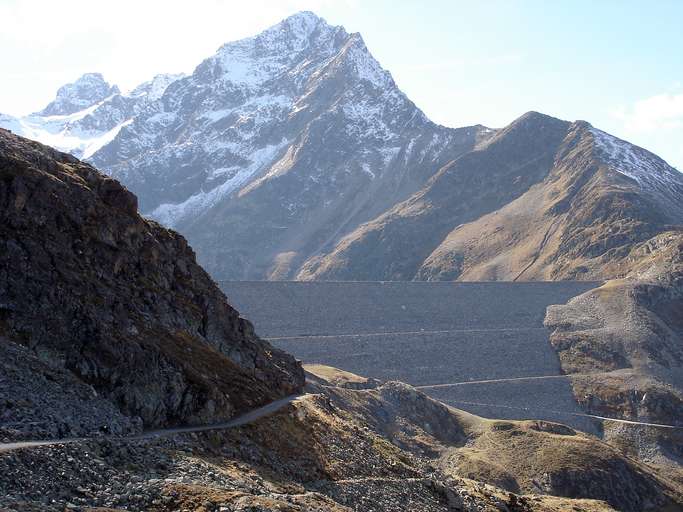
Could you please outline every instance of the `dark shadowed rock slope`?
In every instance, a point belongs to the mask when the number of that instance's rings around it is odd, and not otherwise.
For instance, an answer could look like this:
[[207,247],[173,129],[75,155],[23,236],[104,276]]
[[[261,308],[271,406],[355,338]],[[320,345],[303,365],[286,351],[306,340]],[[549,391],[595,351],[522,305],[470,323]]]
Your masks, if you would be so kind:
[[[112,402],[126,416],[140,416],[147,426],[218,420],[299,390],[303,383],[303,371],[292,357],[257,339],[249,322],[240,318],[208,275],[196,263],[194,253],[183,237],[137,215],[137,198],[116,181],[68,155],[0,129],[0,343],[5,354],[3,376],[8,376],[10,360],[19,360],[33,369],[32,383],[67,380],[71,383],[51,388],[55,401],[68,402],[70,390],[90,388],[92,395]],[[5,388],[7,410],[12,406],[10,392]],[[78,425],[65,433],[80,433]],[[13,378],[2,385],[16,384],[19,380]],[[35,405],[26,408],[38,415]]]

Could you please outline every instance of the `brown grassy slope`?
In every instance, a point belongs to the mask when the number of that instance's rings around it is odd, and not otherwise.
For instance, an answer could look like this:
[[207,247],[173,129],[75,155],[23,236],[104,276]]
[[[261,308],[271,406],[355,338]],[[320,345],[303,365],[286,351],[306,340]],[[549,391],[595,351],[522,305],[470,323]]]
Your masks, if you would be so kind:
[[499,132],[481,147],[462,156],[442,168],[423,189],[370,222],[362,225],[339,242],[333,250],[307,261],[299,272],[298,279],[411,280],[424,260],[443,240],[446,235],[458,224],[469,222],[498,209],[526,192],[530,186],[544,179],[552,165],[554,156],[566,133],[569,123],[535,113],[529,113]]
[[[537,421],[505,421],[487,420],[446,406],[403,384],[388,383],[374,390],[353,390],[330,387],[321,388],[322,393],[300,401],[286,427],[276,415],[268,427],[265,422],[248,431],[269,443],[268,447],[278,453],[278,461],[289,460],[296,465],[301,454],[306,454],[301,483],[311,479],[329,479],[338,492],[348,492],[359,481],[377,479],[390,483],[422,478],[431,465],[439,466],[437,472],[461,482],[466,478],[518,493],[551,495],[575,499],[589,498],[603,500],[618,510],[656,510],[681,499],[677,485],[659,476],[648,467],[624,456],[610,446],[590,436],[561,425]],[[288,434],[275,440],[264,431],[257,434],[258,429],[277,427]]]
[[[531,187],[525,194],[498,210],[469,223],[456,227],[428,257],[416,275],[417,279],[438,280],[448,279],[469,280],[521,280],[600,279],[622,277],[630,271],[632,260],[631,249],[658,234],[671,229],[683,230],[683,216],[680,209],[671,209],[661,197],[641,187],[638,183],[615,170],[597,154],[593,134],[586,123],[574,123],[556,156],[552,169],[543,181]],[[683,176],[677,193],[683,199]]]
[[[459,476],[459,469],[449,465],[446,474],[437,467],[441,458],[498,428],[499,422],[492,422],[446,407],[405,385],[391,382],[375,390],[353,390],[321,386],[318,394],[309,395],[275,414],[238,429],[135,441],[115,440],[39,448],[0,455],[0,507],[15,508],[19,500],[23,510],[63,510],[67,500],[83,505],[162,512],[182,509],[212,511],[225,507],[231,510],[344,510],[445,512],[449,510],[531,512],[571,510],[593,512],[616,509],[601,501],[534,495],[519,496],[497,487]],[[642,494],[658,503],[671,502],[670,491],[652,477]],[[626,463],[625,481],[613,491],[610,498],[644,478],[636,465]],[[611,453],[609,448],[594,440],[593,448]],[[596,472],[597,483],[603,483],[607,477]],[[558,458],[567,457],[567,451],[560,447]]]
[[[421,191],[349,234],[333,249],[308,260],[298,275],[299,279],[426,280],[543,280],[576,279],[597,280],[625,276],[630,268],[630,249],[662,232],[683,229],[683,177],[655,155],[627,143],[606,137],[621,148],[615,157],[604,151],[602,139],[588,123],[579,121],[572,124],[530,112],[472,151],[443,167]],[[633,169],[651,174],[653,183],[641,183],[625,175]]]

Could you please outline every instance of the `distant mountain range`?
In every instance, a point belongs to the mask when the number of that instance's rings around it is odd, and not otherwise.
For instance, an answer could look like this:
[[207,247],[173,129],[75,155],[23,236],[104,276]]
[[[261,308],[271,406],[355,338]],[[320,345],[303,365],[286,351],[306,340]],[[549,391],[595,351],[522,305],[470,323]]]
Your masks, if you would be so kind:
[[[611,281],[562,305],[549,307],[546,325],[553,331],[551,339],[576,396],[590,415],[624,419],[603,422],[599,438],[550,421],[485,419],[433,400],[408,384],[378,381],[319,364],[302,367],[294,358],[257,337],[251,324],[240,316],[197,262],[184,237],[138,215],[136,197],[118,183],[72,156],[0,129],[0,504],[1,510],[253,510],[398,511],[506,510],[518,512],[679,510],[683,499],[680,468],[682,437],[681,411],[683,238],[669,233],[654,240],[635,271],[649,282]],[[236,429],[214,424],[230,418],[245,424]],[[411,314],[402,307],[392,318]],[[336,287],[319,283],[314,288]]]
[[10,130],[17,134],[43,142],[63,151],[67,151],[80,158],[89,158],[118,135],[121,129],[131,123],[136,115],[159,99],[163,94],[167,86],[182,75],[159,75],[150,81],[144,83],[127,93],[122,93],[117,86],[108,84],[100,73],[87,73],[77,80],[60,88],[54,101],[41,111],[19,118],[0,114],[0,126]]
[[119,180],[139,196],[141,213],[187,235],[206,269],[217,279],[452,280],[595,279],[617,277],[629,271],[630,251],[636,244],[683,224],[683,176],[654,155],[581,122],[569,123],[533,112],[496,131],[480,125],[455,129],[433,124],[398,88],[391,77],[370,54],[359,34],[350,34],[307,11],[288,18],[256,36],[224,45],[187,76],[161,75],[125,94],[92,73],[60,89],[55,100],[42,111],[20,119],[0,115],[0,126],[87,159]]

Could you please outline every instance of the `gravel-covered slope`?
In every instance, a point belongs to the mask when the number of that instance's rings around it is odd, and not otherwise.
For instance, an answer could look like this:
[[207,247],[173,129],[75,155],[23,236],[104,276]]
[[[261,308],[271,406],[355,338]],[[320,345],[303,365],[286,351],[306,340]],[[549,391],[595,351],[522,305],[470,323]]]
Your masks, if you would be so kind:
[[147,510],[159,512],[175,510],[222,511],[282,511],[445,512],[449,511],[484,512],[636,511],[675,510],[681,493],[646,466],[634,462],[602,442],[561,425],[535,421],[519,422],[487,420],[447,407],[396,381],[371,389],[358,390],[330,387],[323,377],[308,387],[313,392],[274,414],[238,429],[138,440],[113,439],[0,453],[0,506],[13,510],[60,510],[77,507],[106,507],[116,510]]
[[[91,386],[92,393],[112,402],[125,416],[140,417],[146,426],[218,420],[300,389],[304,373],[294,359],[257,338],[250,323],[227,304],[225,297],[195,260],[194,254],[183,237],[137,215],[137,198],[116,181],[68,155],[0,130],[0,329],[3,351],[21,357],[14,344],[28,348],[27,357],[37,357],[41,364],[21,362],[43,377],[35,379],[36,394],[54,393],[54,422],[59,421],[59,401],[74,401]],[[3,379],[3,425],[24,417],[23,407],[13,407],[12,389],[20,379]],[[68,432],[79,435],[92,427],[71,421]],[[21,366],[4,367],[3,371],[21,371]],[[55,371],[40,368],[40,364],[55,367]],[[49,388],[55,379],[64,385]]]
[[678,429],[645,428],[629,429],[607,424],[605,437],[643,459],[677,468],[679,478],[683,479],[680,468],[683,461],[683,266],[683,237],[680,232],[666,232],[635,247],[629,255],[633,268],[624,279],[609,281],[600,287],[579,295],[566,304],[548,307],[545,323],[552,330],[551,342],[558,353],[564,372],[572,376],[572,385],[578,401],[590,412],[595,414],[678,426]]

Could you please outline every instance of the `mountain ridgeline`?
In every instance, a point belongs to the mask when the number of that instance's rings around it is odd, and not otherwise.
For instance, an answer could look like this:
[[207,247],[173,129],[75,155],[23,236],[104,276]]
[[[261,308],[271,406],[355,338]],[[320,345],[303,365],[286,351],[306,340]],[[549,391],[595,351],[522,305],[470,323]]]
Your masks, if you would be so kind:
[[683,223],[683,180],[681,174],[650,153],[581,122],[570,123],[532,112],[497,131],[479,125],[455,129],[433,124],[398,88],[389,73],[371,56],[360,35],[329,24],[311,12],[298,13],[256,36],[226,44],[188,75],[161,75],[125,94],[94,73],[60,89],[55,100],[42,111],[24,118],[0,117],[0,126],[86,158],[137,194],[142,214],[185,233],[206,270],[216,279],[383,280],[489,280],[604,279],[627,274],[630,247]]
[[204,267],[217,279],[385,280],[489,280],[604,279],[627,274],[630,247],[683,223],[683,177],[658,157],[581,122],[570,123],[530,112],[503,129],[493,130],[479,125],[456,129],[435,125],[405,96],[369,52],[360,35],[329,24],[311,12],[301,12],[255,36],[226,44],[188,75],[161,75],[124,95],[97,74],[89,74],[59,90],[56,100],[40,113],[18,119],[0,115],[0,125],[84,157],[120,181],[139,197],[141,213],[186,234]]
[[[0,206],[0,508],[6,510],[235,510],[509,511],[514,512],[679,510],[683,499],[683,176],[656,156],[580,121],[568,122],[531,111],[500,130],[477,125],[456,129],[433,124],[403,93],[367,49],[361,37],[303,11],[255,36],[226,44],[188,75],[159,75],[126,93],[94,72],[60,88],[53,103],[25,117],[0,116]],[[559,305],[551,305],[533,327],[558,373],[528,376],[544,386],[546,377],[571,387],[571,415],[595,426],[600,438],[542,419],[524,421],[487,419],[449,407],[402,383],[377,381],[319,364],[306,366],[257,336],[250,322],[241,318],[212,279],[332,281],[489,281],[568,280],[596,281],[601,285]],[[441,335],[465,367],[472,366],[457,337],[477,338],[467,329],[454,333],[427,324],[419,331],[388,333],[407,337],[391,351],[429,350],[444,371],[450,370],[446,351],[431,348],[418,334]],[[455,288],[447,283],[282,283],[324,290],[349,286],[372,288]],[[347,356],[394,368],[398,359],[354,349]],[[429,310],[427,323],[468,313],[445,303]],[[382,319],[379,310],[343,307],[337,299],[334,314]],[[307,319],[284,308],[293,335],[306,338]],[[501,379],[483,375],[487,380],[439,383],[449,386],[508,384],[528,377]],[[411,316],[403,297],[392,314],[401,319]],[[244,414],[241,424],[229,429],[212,425]],[[508,339],[488,322],[480,327],[506,344]],[[246,288],[275,289],[274,283],[241,283]],[[189,425],[212,429],[203,433],[174,428]],[[477,342],[472,350],[486,358],[487,349]],[[275,309],[260,299],[263,314]],[[503,296],[498,302],[515,315]]]

